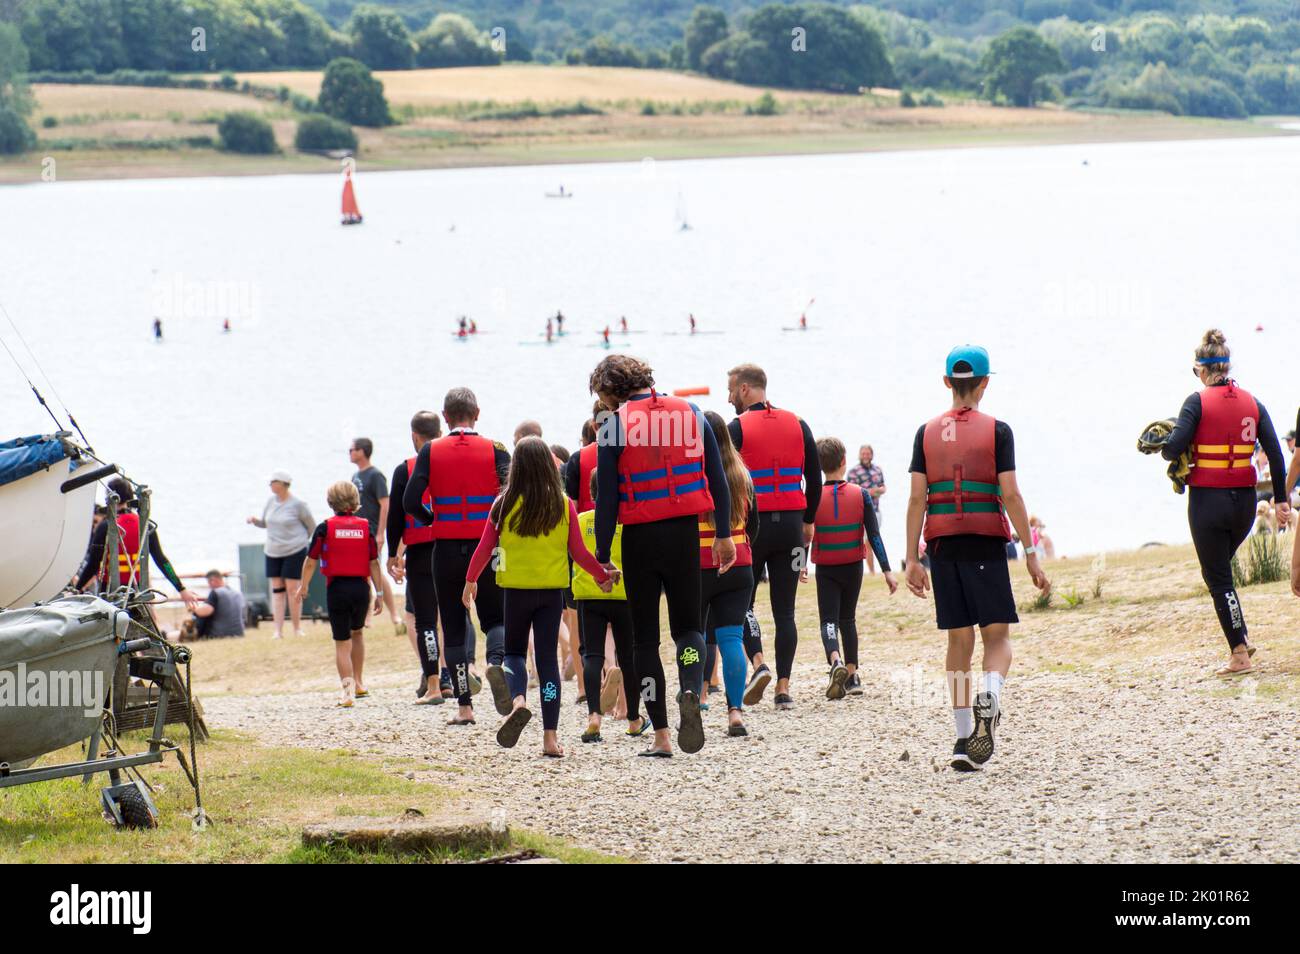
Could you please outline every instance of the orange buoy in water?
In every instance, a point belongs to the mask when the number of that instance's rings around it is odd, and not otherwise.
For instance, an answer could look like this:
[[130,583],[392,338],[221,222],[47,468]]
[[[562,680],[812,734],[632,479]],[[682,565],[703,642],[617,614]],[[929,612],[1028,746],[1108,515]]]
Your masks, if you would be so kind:
[[706,386],[701,387],[695,387],[675,389],[672,392],[673,396],[681,397],[694,396],[706,396],[710,394],[710,389]]

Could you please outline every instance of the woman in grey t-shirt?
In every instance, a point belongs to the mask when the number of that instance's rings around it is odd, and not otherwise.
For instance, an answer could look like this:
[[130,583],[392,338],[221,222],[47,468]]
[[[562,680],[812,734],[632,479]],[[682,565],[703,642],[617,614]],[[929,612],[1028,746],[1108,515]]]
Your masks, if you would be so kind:
[[291,476],[281,470],[271,474],[270,485],[273,495],[267,502],[261,517],[249,516],[248,523],[268,530],[265,547],[266,573],[270,587],[275,639],[281,639],[287,601],[290,612],[294,635],[302,636],[301,601],[298,597],[303,567],[315,522],[306,504],[290,494]]

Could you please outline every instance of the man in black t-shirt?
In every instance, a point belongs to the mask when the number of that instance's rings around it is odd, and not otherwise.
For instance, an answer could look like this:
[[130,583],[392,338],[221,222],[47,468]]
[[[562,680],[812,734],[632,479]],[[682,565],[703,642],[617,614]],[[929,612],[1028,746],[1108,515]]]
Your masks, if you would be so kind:
[[[1008,425],[978,411],[990,375],[988,353],[978,346],[955,347],[947,358],[944,383],[952,392],[952,408],[920,427],[914,443],[907,525],[907,585],[916,596],[923,598],[932,581],[938,628],[949,630],[946,671],[951,688],[957,738],[950,764],[957,771],[978,771],[994,752],[994,732],[1000,719],[1000,694],[1012,657],[1008,626],[1018,620],[1010,581],[1007,548],[1012,524],[1023,542],[1031,540],[1027,509],[1017,486],[1013,435]],[[1047,593],[1051,587],[1039,564],[1038,548],[1025,546],[1026,567],[1035,586]],[[977,625],[984,646],[982,689],[971,699],[974,681],[971,666]],[[929,574],[919,560],[923,530],[930,564]]]
[[[360,495],[360,506],[356,514],[366,519],[381,551],[385,545],[385,535],[389,502],[388,484],[382,472],[372,464],[373,443],[369,438],[359,437],[352,441],[348,457],[358,470],[350,479]],[[404,636],[407,632],[407,627],[398,612],[388,575],[383,575],[383,604],[398,634]]]

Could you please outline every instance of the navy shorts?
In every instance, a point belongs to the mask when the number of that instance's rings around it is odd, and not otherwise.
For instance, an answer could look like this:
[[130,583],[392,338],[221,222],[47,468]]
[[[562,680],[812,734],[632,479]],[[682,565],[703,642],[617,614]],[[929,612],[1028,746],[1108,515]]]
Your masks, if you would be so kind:
[[329,581],[326,593],[326,603],[333,639],[337,641],[349,641],[353,632],[363,629],[371,607],[371,591],[368,577],[337,577]]
[[981,561],[955,561],[933,560],[930,567],[938,628],[945,630],[1019,622],[1010,581],[1008,561],[1004,558]]
[[266,575],[268,579],[277,578],[297,581],[301,579],[303,566],[309,550],[304,547],[301,551],[282,557],[276,557],[266,556],[265,561]]

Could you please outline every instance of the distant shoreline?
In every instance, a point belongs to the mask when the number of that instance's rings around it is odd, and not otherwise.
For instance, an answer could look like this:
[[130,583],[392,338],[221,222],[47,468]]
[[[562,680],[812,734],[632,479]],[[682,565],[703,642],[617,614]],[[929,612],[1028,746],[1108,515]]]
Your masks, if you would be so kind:
[[[1218,120],[1145,113],[1002,108],[960,101],[941,107],[901,108],[889,95],[837,96],[781,91],[777,115],[751,115],[743,107],[765,91],[682,77],[676,81],[709,84],[687,90],[632,87],[642,99],[580,100],[601,107],[592,115],[483,120],[428,105],[428,83],[392,95],[394,111],[407,113],[404,123],[379,130],[359,128],[358,169],[384,171],[663,160],[831,154],[961,148],[1191,140],[1299,135],[1300,131],[1263,120]],[[34,87],[39,110],[33,120],[42,137],[33,152],[0,160],[0,184],[39,183],[51,157],[56,181],[337,173],[339,160],[295,152],[292,144],[298,116],[280,104],[233,92],[166,88],[52,84]],[[282,152],[269,156],[243,156],[185,142],[216,137],[216,117],[233,108],[260,111],[271,124]],[[458,106],[485,102],[472,97],[500,91],[468,87]],[[598,76],[622,96],[627,76]],[[293,74],[298,84],[312,82],[310,74]],[[549,91],[556,96],[574,95],[565,87]],[[646,104],[657,104],[658,112],[644,112]],[[584,79],[565,75],[555,82]]]

